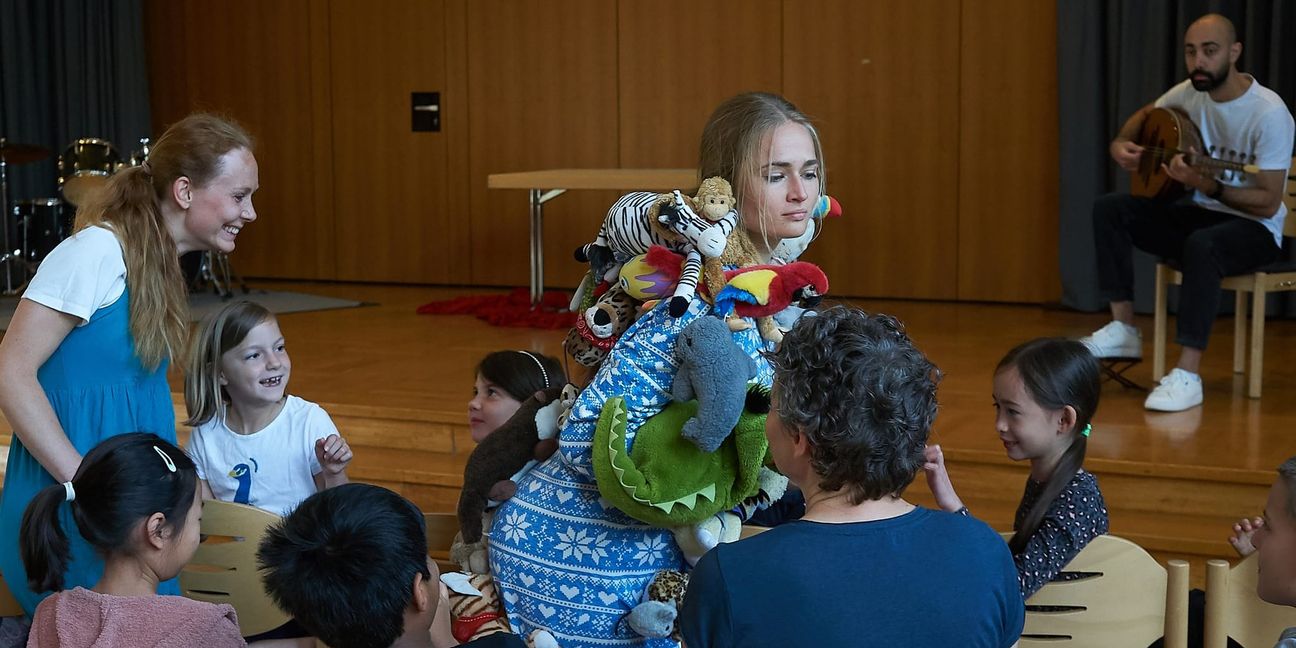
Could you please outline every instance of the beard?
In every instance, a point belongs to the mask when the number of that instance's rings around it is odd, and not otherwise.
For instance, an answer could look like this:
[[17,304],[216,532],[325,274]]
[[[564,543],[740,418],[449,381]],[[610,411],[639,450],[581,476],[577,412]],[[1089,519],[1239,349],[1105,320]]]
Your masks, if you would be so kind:
[[1190,75],[1191,83],[1195,90],[1202,92],[1209,92],[1219,87],[1228,79],[1229,73],[1229,68],[1227,65],[1218,70],[1212,71],[1201,69],[1193,70]]

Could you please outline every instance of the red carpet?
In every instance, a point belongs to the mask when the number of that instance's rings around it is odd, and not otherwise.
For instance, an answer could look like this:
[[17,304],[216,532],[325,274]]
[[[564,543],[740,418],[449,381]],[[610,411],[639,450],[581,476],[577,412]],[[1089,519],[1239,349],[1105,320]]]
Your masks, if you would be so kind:
[[418,314],[457,314],[472,315],[495,326],[549,329],[563,329],[575,326],[576,315],[566,310],[570,306],[571,295],[561,291],[545,291],[539,307],[531,309],[529,290],[525,288],[517,288],[506,294],[470,295],[424,304],[417,309]]

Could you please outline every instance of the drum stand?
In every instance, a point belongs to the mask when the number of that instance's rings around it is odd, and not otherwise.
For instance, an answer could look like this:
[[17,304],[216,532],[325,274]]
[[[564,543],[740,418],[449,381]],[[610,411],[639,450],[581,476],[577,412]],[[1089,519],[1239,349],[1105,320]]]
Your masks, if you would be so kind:
[[233,283],[237,282],[243,294],[248,294],[249,290],[243,278],[233,271],[228,255],[216,252],[207,251],[203,253],[199,270],[198,281],[210,284],[214,293],[224,300],[230,299],[233,295]]
[[[9,295],[17,294],[25,284],[26,270],[22,251],[13,247],[13,243],[10,239],[9,208],[9,201],[7,181],[7,163],[5,155],[5,139],[0,137],[0,211],[0,223],[3,223],[2,238],[2,246],[0,246],[0,262],[3,266],[4,282],[2,295]],[[19,265],[22,280],[15,286],[14,265]]]

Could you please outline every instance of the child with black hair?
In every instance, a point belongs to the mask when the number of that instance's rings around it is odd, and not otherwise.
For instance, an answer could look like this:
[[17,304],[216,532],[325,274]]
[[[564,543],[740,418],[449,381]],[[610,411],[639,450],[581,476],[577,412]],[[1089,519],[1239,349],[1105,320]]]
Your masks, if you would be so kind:
[[[365,484],[349,484],[315,493],[268,531],[259,548],[258,557],[266,589],[280,608],[293,616],[300,625],[333,648],[440,647],[458,645],[451,636],[445,591],[434,564],[427,557],[425,518],[415,505],[388,489]],[[482,648],[526,645],[516,635],[501,633],[465,644]]]
[[566,377],[559,360],[547,355],[526,351],[498,351],[489,354],[483,358],[477,367],[472,399],[468,403],[470,433],[474,442],[480,442],[510,418],[527,398],[539,391],[565,384]]
[[[1015,517],[1014,534],[1008,543],[1017,567],[1022,596],[1025,600],[1053,579],[1093,538],[1108,533],[1108,513],[1095,477],[1082,468],[1101,389],[1098,363],[1087,348],[1079,342],[1058,338],[1039,338],[1014,347],[1000,362],[994,374],[993,396],[996,413],[996,429],[1010,459],[1030,461],[1031,472]],[[927,447],[924,466],[930,490],[943,510],[968,514],[949,479],[939,445]]]
[[[95,646],[190,646],[245,647],[233,607],[156,594],[159,582],[174,578],[197,551],[202,500],[194,464],[179,448],[152,434],[134,433],[112,437],[100,443],[85,456],[72,480],[43,488],[27,506],[21,524],[21,554],[32,592],[56,591],[37,606],[29,641],[31,646],[77,648]],[[72,519],[83,538],[105,559],[103,574],[91,591],[80,587],[63,591],[65,566],[72,560],[66,527]]]

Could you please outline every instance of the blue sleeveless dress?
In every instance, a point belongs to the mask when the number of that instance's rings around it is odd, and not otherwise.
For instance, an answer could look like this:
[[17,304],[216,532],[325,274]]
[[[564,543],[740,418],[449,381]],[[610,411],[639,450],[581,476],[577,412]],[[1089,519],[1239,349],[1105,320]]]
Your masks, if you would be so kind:
[[[101,441],[112,436],[136,431],[149,432],[174,443],[176,439],[174,409],[166,377],[167,361],[153,371],[146,370],[135,355],[133,340],[129,330],[129,294],[125,292],[112,304],[96,311],[85,325],[72,330],[38,372],[38,380],[72,445],[83,456]],[[39,602],[50,593],[34,593],[28,589],[18,543],[22,516],[28,503],[39,490],[56,483],[15,435],[11,442],[0,509],[0,572],[17,600],[30,616]],[[71,547],[71,560],[64,579],[64,588],[91,587],[102,577],[103,561],[80,535],[67,504],[60,507],[60,521]],[[174,578],[160,585],[158,593],[179,595],[178,584]]]
[[[549,630],[563,648],[626,646],[675,647],[670,639],[645,639],[634,632],[624,620],[657,570],[685,568],[685,562],[669,529],[651,527],[628,516],[601,499],[594,477],[591,454],[594,432],[604,401],[614,395],[626,399],[628,444],[633,445],[634,430],[671,401],[670,391],[677,365],[674,355],[675,342],[682,329],[697,317],[707,316],[712,307],[696,298],[682,318],[670,318],[664,299],[662,305],[641,316],[618,341],[588,387],[580,393],[565,427],[560,431],[558,452],[518,480],[516,494],[495,511],[488,537],[491,568],[511,624],[524,637],[537,628]],[[758,381],[768,387],[772,379],[771,368],[760,352],[767,346],[754,328],[734,334],[734,341],[758,362]]]

